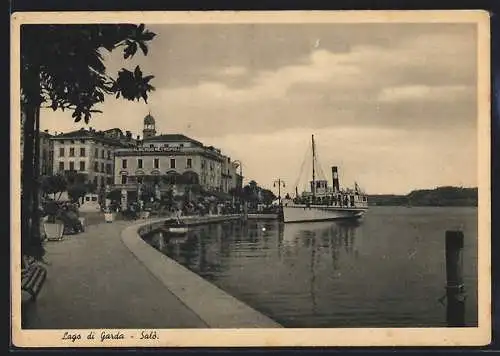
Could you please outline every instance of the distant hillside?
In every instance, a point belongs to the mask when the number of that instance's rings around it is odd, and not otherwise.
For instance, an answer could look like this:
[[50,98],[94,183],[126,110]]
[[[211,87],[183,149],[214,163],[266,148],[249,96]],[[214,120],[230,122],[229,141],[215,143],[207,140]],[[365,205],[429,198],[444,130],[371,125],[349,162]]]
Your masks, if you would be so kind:
[[402,206],[406,205],[415,206],[477,206],[478,202],[478,188],[439,187],[431,190],[415,190],[406,195],[369,195],[369,205],[388,206]]

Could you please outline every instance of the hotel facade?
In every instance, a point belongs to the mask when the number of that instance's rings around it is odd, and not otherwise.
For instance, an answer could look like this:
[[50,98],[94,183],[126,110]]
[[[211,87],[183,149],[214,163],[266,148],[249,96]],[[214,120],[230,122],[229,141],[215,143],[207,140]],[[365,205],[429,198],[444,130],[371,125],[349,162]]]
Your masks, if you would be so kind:
[[136,141],[132,139],[131,134],[123,135],[119,129],[113,129],[105,131],[97,131],[91,128],[89,130],[83,129],[71,132],[61,134],[51,137],[53,145],[53,174],[72,172],[83,174],[86,176],[86,181],[93,183],[97,190],[103,189],[108,185],[113,184],[114,170],[114,153],[117,148],[133,147]]
[[116,149],[114,153],[114,188],[124,190],[128,192],[136,192],[143,183],[151,183],[158,187],[160,191],[165,191],[179,185],[198,185],[208,192],[219,192],[231,194],[236,187],[241,187],[242,181],[241,175],[237,173],[238,163],[223,154],[220,149],[205,145],[198,141],[181,134],[166,134],[156,135],[155,120],[151,115],[147,115],[144,120],[143,140],[138,142],[135,147],[121,148]]

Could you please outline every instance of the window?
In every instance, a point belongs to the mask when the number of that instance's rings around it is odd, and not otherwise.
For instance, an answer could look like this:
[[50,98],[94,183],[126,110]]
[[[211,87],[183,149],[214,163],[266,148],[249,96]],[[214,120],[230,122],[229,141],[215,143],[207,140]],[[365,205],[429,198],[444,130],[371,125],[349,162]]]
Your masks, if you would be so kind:
[[74,147],[70,147],[69,157],[70,155],[70,157],[74,157],[75,155],[75,151]]
[[114,184],[112,182],[112,178],[111,177],[107,177],[107,179],[106,180],[108,185]]
[[59,162],[59,171],[64,171],[65,168],[64,163],[65,162]]
[[122,159],[122,168],[125,169],[127,168],[127,160],[126,159]]
[[122,175],[121,178],[121,184],[126,184],[127,182],[127,177],[126,175]]
[[94,170],[95,172],[99,172],[99,169],[98,162],[94,162]]
[[72,145],[73,144],[76,142],[73,140],[70,141]]
[[100,178],[101,182],[101,186],[105,186],[105,180],[104,176],[101,176],[101,180]]
[[184,144],[180,144],[179,147],[182,148],[184,147]]
[[85,161],[80,161],[80,171],[85,171]]
[[85,157],[86,155],[86,153],[85,148],[80,148],[80,155],[81,157]]
[[99,153],[99,152],[98,148],[95,148],[95,152],[94,156],[97,157],[98,157]]
[[83,138],[82,140],[81,138],[80,143],[85,144],[85,140]]
[[111,150],[108,150],[107,153],[107,159],[111,159]]
[[92,196],[91,199],[93,202],[97,201],[97,197],[96,196]]
[[90,197],[88,196],[86,196],[85,199],[85,201],[88,201],[86,202],[90,201]]
[[105,157],[105,152],[104,148],[101,152],[101,158],[104,159]]
[[154,148],[154,144],[150,144],[150,148]]
[[176,160],[174,159],[170,159],[170,168],[176,168]]
[[60,157],[64,157],[65,153],[64,147],[61,147],[59,150],[59,155]]
[[101,162],[101,170],[99,171],[104,172],[105,172],[104,164],[105,163]]
[[93,180],[93,183],[96,188],[97,186],[97,179],[98,179],[96,175]]
[[143,166],[143,160],[142,159],[138,159],[138,168],[141,168],[142,170]]
[[106,172],[107,174],[111,174],[112,172],[111,173],[112,169],[111,164],[106,164]]
[[154,160],[154,168],[158,169],[159,167],[159,160],[160,159],[156,158]]
[[143,182],[143,177],[142,176],[138,176],[137,179],[137,183],[142,184]]
[[72,171],[73,171],[75,167],[74,168],[74,163],[75,162],[71,161],[69,163],[69,170]]

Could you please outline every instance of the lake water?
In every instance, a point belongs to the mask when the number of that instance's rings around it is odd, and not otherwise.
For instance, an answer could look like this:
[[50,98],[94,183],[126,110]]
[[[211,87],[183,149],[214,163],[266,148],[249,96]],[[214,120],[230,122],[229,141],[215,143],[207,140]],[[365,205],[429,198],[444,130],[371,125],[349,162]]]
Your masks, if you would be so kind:
[[287,327],[438,327],[447,325],[445,300],[440,302],[445,293],[446,274],[445,267],[445,230],[461,229],[465,235],[463,260],[464,280],[467,295],[465,313],[465,326],[477,326],[477,208],[372,207],[359,223],[322,222],[285,224],[273,221],[228,222],[195,227],[185,239],[175,238],[167,241],[156,234],[144,238],[153,246],[186,267],[235,297]]

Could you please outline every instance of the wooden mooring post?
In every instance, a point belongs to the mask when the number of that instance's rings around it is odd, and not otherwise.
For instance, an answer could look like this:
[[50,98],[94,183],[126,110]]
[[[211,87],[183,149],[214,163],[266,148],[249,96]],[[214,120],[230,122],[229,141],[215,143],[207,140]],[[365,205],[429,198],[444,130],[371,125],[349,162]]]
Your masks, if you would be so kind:
[[446,316],[448,327],[458,327],[465,326],[465,292],[463,280],[463,259],[464,235],[462,231],[446,231],[446,239],[445,243],[446,257],[446,288],[447,310]]

